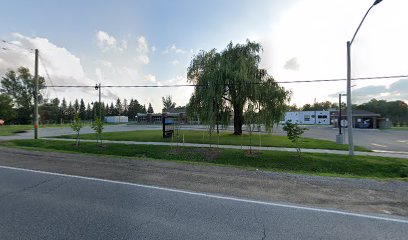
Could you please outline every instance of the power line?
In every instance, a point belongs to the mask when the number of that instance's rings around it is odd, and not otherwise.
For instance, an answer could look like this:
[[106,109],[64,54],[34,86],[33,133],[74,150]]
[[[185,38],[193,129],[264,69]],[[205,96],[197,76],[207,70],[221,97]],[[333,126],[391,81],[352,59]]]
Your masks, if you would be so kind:
[[[47,76],[48,80],[50,81],[51,85],[55,85],[54,84],[49,74],[46,65],[45,67],[45,62],[43,58],[42,58],[40,54],[39,57],[41,64],[43,67]],[[57,95],[57,94],[54,88],[53,87],[53,91],[55,95],[56,97]]]
[[[194,84],[176,84],[174,85],[103,85],[100,87],[107,88],[163,88],[184,87],[208,87],[208,85]],[[283,84],[306,83],[330,82],[346,81],[347,79],[340,78],[338,79],[320,79],[310,80],[288,81],[278,81],[274,83],[277,83]],[[366,80],[384,79],[407,78],[408,75],[396,75],[394,76],[388,76],[368,77],[352,78],[351,80],[357,81]],[[50,85],[44,87],[59,88],[95,88],[95,86],[93,85]],[[243,83],[245,84],[258,85],[263,84],[263,82],[258,83]],[[227,85],[225,84],[217,84],[220,85]]]
[[[31,53],[34,53],[33,50],[34,52],[34,49],[28,48],[23,47],[17,44],[7,41],[3,39],[0,39],[0,43],[4,43],[12,46],[17,47],[23,50],[25,50]],[[6,50],[3,48],[2,48],[2,49]]]

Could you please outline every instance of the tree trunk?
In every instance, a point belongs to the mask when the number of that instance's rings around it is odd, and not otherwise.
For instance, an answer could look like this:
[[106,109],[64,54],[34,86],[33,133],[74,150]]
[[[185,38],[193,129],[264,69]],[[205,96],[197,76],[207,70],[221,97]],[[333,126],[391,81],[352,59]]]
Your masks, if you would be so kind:
[[236,105],[233,106],[234,110],[234,135],[242,135],[242,131],[243,117],[243,108]]

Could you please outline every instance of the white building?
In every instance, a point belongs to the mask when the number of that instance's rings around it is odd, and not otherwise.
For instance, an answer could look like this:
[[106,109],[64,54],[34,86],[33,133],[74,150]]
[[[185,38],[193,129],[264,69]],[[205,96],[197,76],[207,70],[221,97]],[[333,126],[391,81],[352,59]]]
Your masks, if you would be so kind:
[[290,120],[291,120],[292,123],[303,124],[309,124],[326,125],[330,125],[330,111],[297,111],[295,112],[286,112],[285,115],[284,121],[286,122]]
[[106,116],[105,118],[105,122],[108,123],[128,123],[128,116]]

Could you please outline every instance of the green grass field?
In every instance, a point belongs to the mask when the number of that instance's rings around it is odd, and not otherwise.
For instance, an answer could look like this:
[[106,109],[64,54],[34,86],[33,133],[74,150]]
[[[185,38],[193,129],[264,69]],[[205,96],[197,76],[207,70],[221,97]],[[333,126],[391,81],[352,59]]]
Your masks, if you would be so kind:
[[[33,126],[34,125],[2,125],[4,126],[0,126],[0,136],[8,136],[25,131],[34,129]],[[70,127],[70,124],[66,123],[68,124],[48,124],[40,125],[40,128],[57,128]],[[86,126],[88,126],[91,125],[87,123],[83,125]]]
[[103,148],[94,143],[82,143],[78,149],[74,146],[74,142],[43,140],[16,140],[0,143],[4,146],[15,147],[26,147],[38,149],[66,151],[73,152],[95,154],[134,157],[145,159],[156,159],[200,163],[224,165],[267,170],[300,173],[304,173],[316,175],[371,178],[408,180],[408,159],[387,158],[366,156],[355,156],[351,158],[346,155],[308,153],[304,153],[302,159],[298,159],[296,153],[290,152],[266,151],[261,151],[251,154],[247,151],[230,149],[174,147],[166,146],[140,145],[110,144],[104,144]]
[[[210,137],[206,131],[183,130],[179,132],[179,137],[163,139],[161,130],[146,130],[144,131],[116,132],[103,133],[102,137],[104,140],[125,141],[148,142],[183,142],[183,135],[184,137],[184,142],[189,143],[206,143],[217,144],[218,142],[222,145],[250,145],[250,138],[248,134],[245,134],[241,136],[237,136],[227,132],[221,132],[218,138],[216,133]],[[253,134],[251,146],[276,147],[294,147],[293,143],[288,140],[286,136],[278,136],[270,134]],[[332,141],[303,138],[301,146],[303,148],[318,149],[347,150],[347,145],[339,145]],[[95,134],[82,134],[80,139],[95,139]],[[75,138],[75,135],[66,135],[64,136],[60,136],[60,138]],[[370,151],[362,147],[356,147],[356,151]]]
[[4,126],[0,126],[0,136],[8,136],[21,132],[33,129],[33,126],[31,125],[2,125]]
[[391,130],[395,130],[408,131],[408,127],[392,127]]

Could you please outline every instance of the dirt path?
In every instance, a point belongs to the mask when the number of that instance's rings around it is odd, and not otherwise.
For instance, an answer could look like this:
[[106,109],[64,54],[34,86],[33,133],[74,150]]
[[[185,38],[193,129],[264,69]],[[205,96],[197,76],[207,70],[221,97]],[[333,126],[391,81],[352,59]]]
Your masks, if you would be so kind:
[[17,167],[68,174],[108,179],[189,190],[193,191],[227,195],[265,201],[288,203],[295,203],[312,206],[341,209],[355,212],[389,214],[398,215],[408,217],[408,183],[399,181],[387,182],[382,182],[371,180],[322,177],[293,174],[258,171],[251,171],[229,167],[224,167],[151,160],[140,160],[116,157],[106,157],[65,153],[32,151],[0,147],[0,165]]

